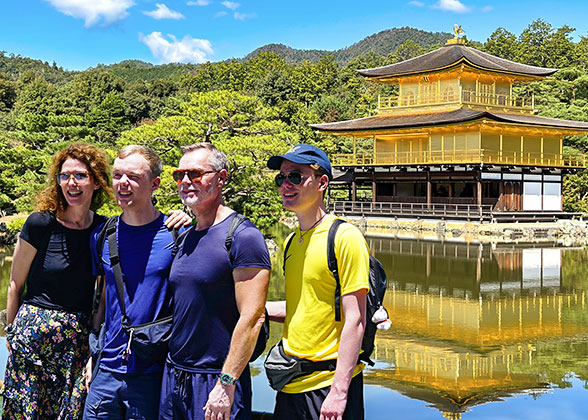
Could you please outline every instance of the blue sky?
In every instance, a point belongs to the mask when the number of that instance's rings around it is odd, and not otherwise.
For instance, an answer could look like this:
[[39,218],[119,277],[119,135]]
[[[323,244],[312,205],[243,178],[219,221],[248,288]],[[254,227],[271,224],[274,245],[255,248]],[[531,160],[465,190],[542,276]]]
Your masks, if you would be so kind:
[[392,0],[385,1],[313,0],[283,1],[241,0],[0,0],[0,50],[58,64],[69,70],[82,70],[100,64],[111,64],[127,59],[137,59],[153,63],[218,61],[233,57],[239,58],[267,43],[282,43],[294,48],[335,50],[346,47],[374,33],[396,27],[409,26],[429,31],[450,31],[455,23],[462,25],[468,38],[484,42],[495,29],[501,26],[517,35],[538,17],[558,28],[565,24],[575,28],[574,39],[588,35],[588,0],[569,0],[560,2],[544,0]]

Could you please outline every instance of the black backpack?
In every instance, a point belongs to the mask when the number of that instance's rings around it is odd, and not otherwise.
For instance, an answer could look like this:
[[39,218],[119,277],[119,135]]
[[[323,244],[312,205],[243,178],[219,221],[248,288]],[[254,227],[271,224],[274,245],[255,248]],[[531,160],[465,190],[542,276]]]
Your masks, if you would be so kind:
[[[361,349],[363,350],[360,354],[358,360],[373,366],[374,362],[370,358],[374,348],[374,343],[377,326],[372,320],[374,314],[382,305],[387,285],[387,278],[382,264],[375,257],[369,256],[369,290],[366,297],[366,324]],[[339,226],[346,221],[337,218],[333,222],[329,230],[327,242],[327,257],[329,270],[332,272],[336,282],[334,301],[335,311],[335,322],[341,322],[341,288],[337,262],[335,251],[335,237]],[[294,235],[291,235],[286,244],[284,254],[284,273],[286,256]],[[334,370],[334,365],[325,364],[329,370]],[[317,368],[316,370],[325,370]]]
[[[264,352],[269,335],[269,316],[266,310],[264,323],[261,328],[258,337],[254,350],[250,359],[250,363],[254,361]],[[225,246],[231,265],[233,264],[233,257],[230,251],[234,235],[239,226],[248,219],[244,216],[235,212],[232,217],[230,223],[226,238],[225,239]],[[175,237],[174,244],[172,251],[172,259],[176,255],[180,245],[189,231],[191,229],[188,229],[178,236]]]

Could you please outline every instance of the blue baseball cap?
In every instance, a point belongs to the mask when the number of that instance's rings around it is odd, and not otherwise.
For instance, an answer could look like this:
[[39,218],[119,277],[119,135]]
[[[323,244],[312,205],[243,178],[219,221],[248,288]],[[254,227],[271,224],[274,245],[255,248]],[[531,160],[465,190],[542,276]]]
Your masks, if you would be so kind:
[[270,157],[267,163],[268,168],[276,170],[279,170],[284,159],[299,164],[316,164],[322,168],[328,175],[329,179],[333,179],[331,165],[328,157],[324,151],[315,146],[306,144],[299,144],[292,147],[289,151],[282,155],[274,156]]

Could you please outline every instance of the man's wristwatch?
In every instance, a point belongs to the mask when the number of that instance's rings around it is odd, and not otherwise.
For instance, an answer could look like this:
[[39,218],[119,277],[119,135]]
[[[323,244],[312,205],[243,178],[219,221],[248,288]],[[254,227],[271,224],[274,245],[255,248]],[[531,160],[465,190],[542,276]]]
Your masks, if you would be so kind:
[[235,385],[237,381],[237,379],[232,377],[230,374],[226,373],[221,373],[219,378],[222,385]]

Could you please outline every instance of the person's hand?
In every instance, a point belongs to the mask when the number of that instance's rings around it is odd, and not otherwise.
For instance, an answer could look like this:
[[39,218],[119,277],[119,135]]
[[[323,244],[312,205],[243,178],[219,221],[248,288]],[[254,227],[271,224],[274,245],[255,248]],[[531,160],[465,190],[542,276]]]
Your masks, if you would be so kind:
[[182,210],[170,210],[168,219],[164,223],[168,229],[179,228],[183,226],[188,226],[192,223],[192,218]]
[[342,420],[346,405],[347,401],[347,395],[342,395],[336,392],[331,388],[321,407],[320,418],[319,420]]
[[86,389],[90,389],[89,388],[91,382],[93,370],[93,365],[92,358],[90,357],[86,365],[85,370],[85,381]]
[[234,399],[235,385],[222,385],[219,380],[210,393],[208,400],[203,410],[205,410],[205,420],[229,420],[230,418],[232,404]]

